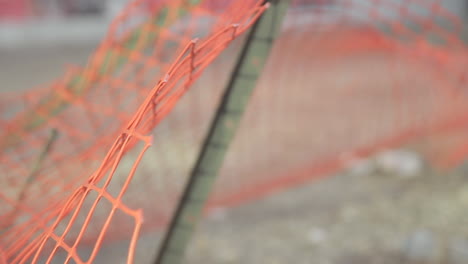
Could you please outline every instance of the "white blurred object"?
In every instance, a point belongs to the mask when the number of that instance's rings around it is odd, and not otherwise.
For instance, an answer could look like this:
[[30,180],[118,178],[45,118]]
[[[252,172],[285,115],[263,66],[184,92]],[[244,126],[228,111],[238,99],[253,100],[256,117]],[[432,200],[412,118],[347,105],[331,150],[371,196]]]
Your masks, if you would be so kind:
[[416,231],[409,236],[405,242],[403,250],[403,254],[409,262],[413,261],[419,263],[434,263],[435,260],[437,260],[438,254],[437,250],[439,246],[437,239],[433,233],[428,230],[423,229]]
[[369,159],[354,159],[351,164],[351,165],[349,169],[349,173],[352,175],[368,175],[374,172],[375,170],[375,164]]
[[316,227],[312,227],[307,233],[307,240],[314,244],[319,244],[323,243],[326,239],[328,235],[326,231],[322,228]]
[[105,16],[110,19],[111,19],[117,16],[126,6],[129,2],[128,0],[108,0],[106,3],[106,9],[105,7],[106,12]]
[[389,150],[381,153],[377,155],[375,159],[376,165],[379,169],[386,173],[392,173],[401,176],[407,177],[411,177],[419,175],[423,170],[424,164],[422,158],[417,153],[405,150]]
[[364,158],[359,156],[352,152],[345,152],[340,154],[340,157],[344,170],[345,168],[350,175],[359,176],[372,174],[375,170],[376,168],[375,164],[372,159],[368,158]]

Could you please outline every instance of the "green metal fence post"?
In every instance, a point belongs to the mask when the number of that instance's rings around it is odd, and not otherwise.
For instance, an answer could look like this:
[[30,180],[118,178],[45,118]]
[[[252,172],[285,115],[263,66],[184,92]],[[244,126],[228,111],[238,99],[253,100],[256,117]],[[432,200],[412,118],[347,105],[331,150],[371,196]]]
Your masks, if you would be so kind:
[[183,259],[185,249],[198,221],[202,215],[202,210],[209,195],[213,184],[222,165],[226,151],[235,133],[251,94],[262,71],[276,37],[279,33],[289,2],[284,0],[269,1],[270,6],[253,26],[250,31],[237,62],[230,80],[225,90],[218,108],[195,165],[189,178],[158,253],[155,264],[179,264]]

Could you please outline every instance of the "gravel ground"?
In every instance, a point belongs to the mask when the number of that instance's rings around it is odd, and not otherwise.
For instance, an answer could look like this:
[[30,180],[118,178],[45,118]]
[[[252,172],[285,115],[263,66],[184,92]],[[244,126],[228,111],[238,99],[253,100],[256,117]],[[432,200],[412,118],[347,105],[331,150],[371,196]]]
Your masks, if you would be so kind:
[[195,238],[189,251],[187,263],[334,263],[338,264],[371,263],[468,263],[468,230],[466,226],[466,209],[468,205],[468,177],[460,170],[446,173],[424,171],[410,177],[403,177],[376,171],[358,174],[345,172],[322,181],[297,188],[268,198],[263,200],[211,216],[202,226]]

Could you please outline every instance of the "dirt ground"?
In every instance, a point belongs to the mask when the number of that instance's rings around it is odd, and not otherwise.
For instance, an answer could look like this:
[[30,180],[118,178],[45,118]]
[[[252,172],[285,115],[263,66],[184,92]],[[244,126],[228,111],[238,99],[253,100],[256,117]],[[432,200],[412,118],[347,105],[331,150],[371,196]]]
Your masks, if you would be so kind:
[[464,209],[468,204],[468,189],[466,173],[461,171],[443,174],[424,172],[417,176],[410,178],[372,172],[362,174],[342,173],[324,180],[284,192],[254,203],[230,210],[205,222],[195,238],[190,249],[187,263],[332,263],[340,264],[377,263],[447,263],[455,264],[468,262],[468,230],[466,226],[466,214]]
[[[461,168],[453,171],[437,172],[426,170],[408,178],[390,173],[383,174],[373,170],[358,173],[344,172],[320,181],[289,190],[270,197],[235,208],[216,212],[203,222],[192,242],[185,263],[293,263],[346,264],[371,263],[434,264],[455,264],[468,263],[468,230],[467,226],[468,188],[468,171]],[[62,71],[61,64],[71,61],[81,63],[91,47],[64,47],[31,52],[27,50],[0,50],[0,78],[3,90],[22,90],[51,79]],[[160,235],[144,233],[138,245],[136,263],[151,263]],[[124,263],[126,243],[105,244],[96,263]]]

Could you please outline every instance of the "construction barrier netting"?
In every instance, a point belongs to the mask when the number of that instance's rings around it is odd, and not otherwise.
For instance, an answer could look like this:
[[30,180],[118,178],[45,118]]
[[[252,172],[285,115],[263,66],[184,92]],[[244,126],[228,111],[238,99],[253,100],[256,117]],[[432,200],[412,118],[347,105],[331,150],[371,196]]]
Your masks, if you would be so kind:
[[[62,76],[49,84],[24,93],[4,92],[0,98],[0,187],[0,263],[38,263],[60,261],[67,263],[92,263],[103,244],[119,239],[129,239],[128,263],[132,262],[140,230],[164,230],[172,214],[236,59],[243,35],[269,5],[257,0],[219,1],[166,1],[134,1],[113,21],[107,34],[84,67],[73,66]],[[465,38],[466,29],[460,17],[450,12],[437,0],[299,0],[292,2],[283,27],[248,106],[206,209],[234,206],[348,168],[361,159],[385,150],[404,146],[420,153],[434,166],[445,168],[458,165],[468,156],[468,90],[468,51]],[[91,246],[93,250],[85,256],[77,250],[83,245]]]

